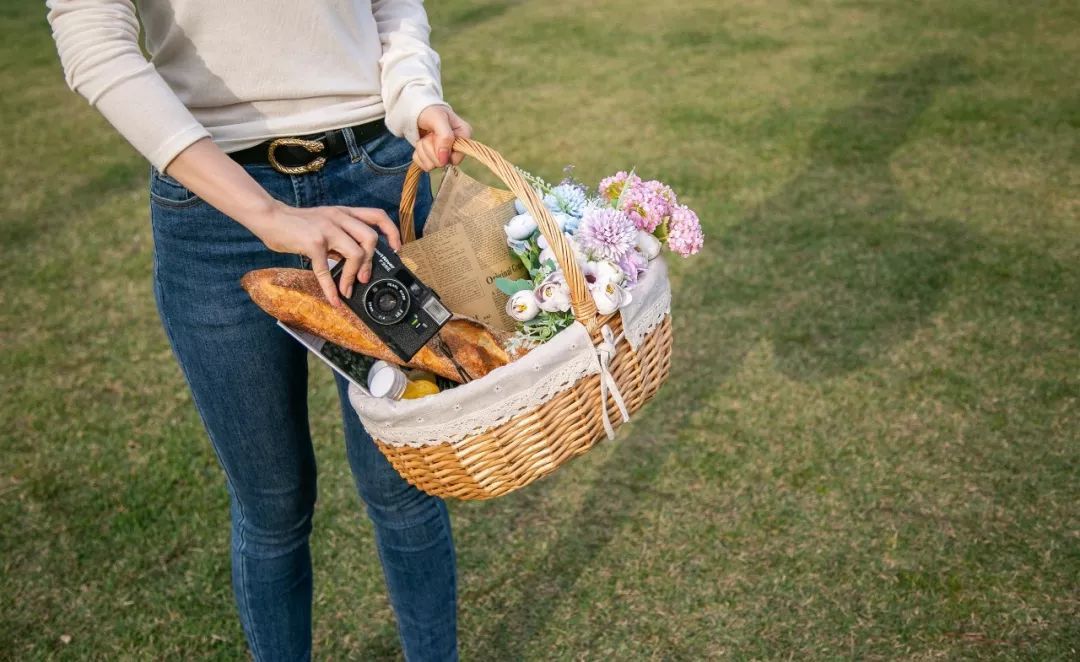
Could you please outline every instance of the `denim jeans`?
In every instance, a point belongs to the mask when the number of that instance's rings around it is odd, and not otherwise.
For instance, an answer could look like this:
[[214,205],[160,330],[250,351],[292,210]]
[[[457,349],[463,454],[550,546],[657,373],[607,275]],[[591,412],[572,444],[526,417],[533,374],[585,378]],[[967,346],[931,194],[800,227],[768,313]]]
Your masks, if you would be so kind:
[[[152,168],[150,190],[154,248],[154,291],[161,319],[223,470],[230,500],[232,581],[241,623],[256,661],[305,660],[311,656],[312,570],[308,543],[316,497],[316,465],[307,418],[307,351],[276,326],[274,320],[254,305],[238,283],[252,269],[304,266],[301,256],[273,252],[248,230],[198,198],[174,179]],[[446,505],[406,483],[380,453],[347,402],[347,381],[337,378],[348,459],[356,485],[374,527],[377,548],[406,660],[456,660],[456,584],[455,555]],[[274,198],[293,206],[341,205],[383,208],[394,220],[412,149],[406,140],[385,134],[330,160],[318,173],[286,176],[263,164],[244,167]],[[416,213],[418,226],[432,205],[428,177],[423,178]]]

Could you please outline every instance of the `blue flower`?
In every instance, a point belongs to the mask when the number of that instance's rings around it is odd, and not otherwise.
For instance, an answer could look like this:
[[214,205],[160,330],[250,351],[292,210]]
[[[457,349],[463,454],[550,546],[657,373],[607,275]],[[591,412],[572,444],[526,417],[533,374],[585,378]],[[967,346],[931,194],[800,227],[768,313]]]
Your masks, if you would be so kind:
[[580,218],[584,210],[586,202],[586,196],[583,188],[574,184],[564,183],[553,187],[550,192],[542,198],[544,203],[552,212],[562,212]]

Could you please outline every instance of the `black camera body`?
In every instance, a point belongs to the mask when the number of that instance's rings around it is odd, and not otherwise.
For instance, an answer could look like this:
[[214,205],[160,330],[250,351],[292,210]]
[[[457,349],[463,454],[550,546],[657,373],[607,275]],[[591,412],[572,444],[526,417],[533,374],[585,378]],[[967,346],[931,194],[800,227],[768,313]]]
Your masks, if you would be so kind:
[[[392,349],[398,357],[407,362],[433,337],[451,317],[451,313],[441,302],[435,292],[418,279],[380,237],[372,261],[372,273],[368,284],[356,283],[352,297],[343,299],[362,321]],[[334,280],[338,283],[344,262],[339,262],[331,271]]]

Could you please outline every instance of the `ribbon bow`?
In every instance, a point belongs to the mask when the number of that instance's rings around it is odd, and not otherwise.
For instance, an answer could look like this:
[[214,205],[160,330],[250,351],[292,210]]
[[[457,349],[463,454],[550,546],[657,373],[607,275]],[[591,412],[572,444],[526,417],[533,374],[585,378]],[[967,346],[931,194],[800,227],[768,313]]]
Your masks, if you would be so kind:
[[597,354],[600,364],[600,375],[601,405],[603,422],[608,439],[613,439],[615,434],[608,411],[607,402],[609,392],[618,408],[624,422],[629,421],[629,414],[623,398],[615,380],[609,369],[610,363],[616,353],[616,344],[621,335],[617,337],[606,323],[601,329],[602,341],[596,346]]

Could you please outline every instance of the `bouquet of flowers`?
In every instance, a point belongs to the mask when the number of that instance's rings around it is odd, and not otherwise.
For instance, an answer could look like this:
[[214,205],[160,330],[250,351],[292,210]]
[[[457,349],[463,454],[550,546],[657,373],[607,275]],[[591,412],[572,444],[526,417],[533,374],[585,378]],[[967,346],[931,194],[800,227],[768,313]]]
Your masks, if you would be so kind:
[[[656,180],[644,181],[633,172],[621,171],[600,181],[595,194],[568,175],[562,182],[553,186],[526,172],[521,173],[535,189],[565,235],[577,258],[599,313],[605,315],[613,313],[631,301],[634,286],[666,244],[669,249],[686,258],[702,248],[704,236],[695,211],[678,203],[677,196],[670,187]],[[520,323],[516,341],[525,346],[533,346],[549,339],[573,322],[569,287],[546,240],[540,232],[536,222],[519,199],[516,203],[517,214],[504,227],[510,251],[526,266],[530,279],[497,279],[495,285],[509,297],[506,312]]]

